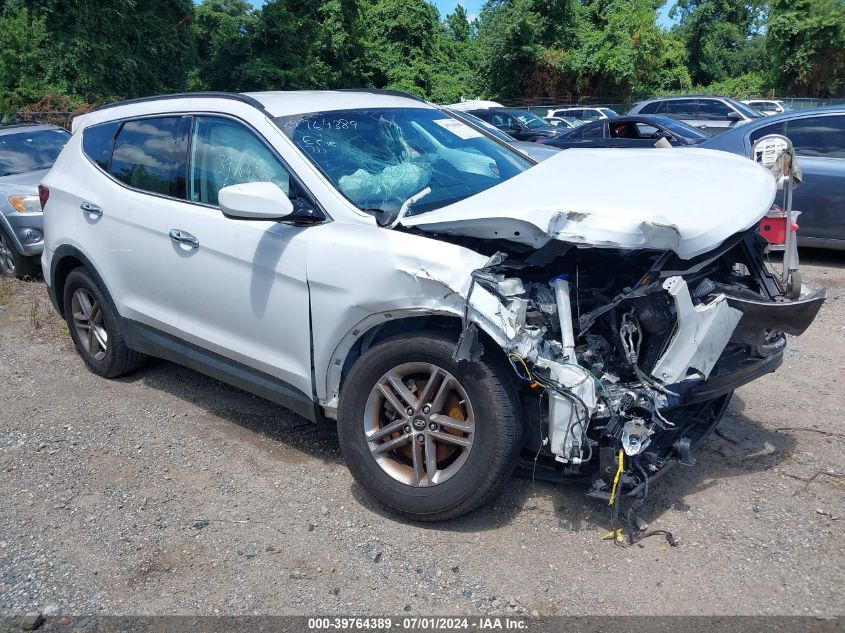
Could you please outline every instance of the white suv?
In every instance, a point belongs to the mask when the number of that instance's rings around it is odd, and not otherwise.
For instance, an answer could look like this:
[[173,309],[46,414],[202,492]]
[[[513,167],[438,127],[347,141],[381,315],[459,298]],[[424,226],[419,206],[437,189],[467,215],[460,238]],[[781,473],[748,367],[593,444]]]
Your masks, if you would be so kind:
[[184,364],[281,404],[310,420],[337,419],[342,450],[355,477],[388,507],[420,520],[454,517],[488,501],[504,484],[525,448],[548,469],[594,477],[591,496],[639,495],[649,479],[681,459],[716,427],[734,388],[780,365],[787,331],[798,335],[812,320],[824,297],[814,295],[792,303],[760,262],[764,244],[754,228],[773,200],[776,184],[767,172],[744,157],[696,150],[571,150],[537,165],[482,129],[412,97],[393,93],[339,92],[174,95],[115,104],[77,118],[72,137],[41,186],[45,217],[44,275],[56,308],[66,319],[74,344],[90,370],[109,379],[134,371],[148,354]]

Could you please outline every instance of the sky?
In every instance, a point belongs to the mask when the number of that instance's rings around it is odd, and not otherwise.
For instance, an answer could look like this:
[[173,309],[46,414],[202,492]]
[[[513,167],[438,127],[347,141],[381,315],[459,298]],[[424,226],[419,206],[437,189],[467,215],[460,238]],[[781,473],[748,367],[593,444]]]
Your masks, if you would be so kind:
[[[458,2],[463,5],[471,19],[475,18],[485,0],[432,0],[439,10],[442,18],[453,11]],[[667,1],[660,13],[660,21],[663,26],[671,26],[672,22],[668,16],[669,9],[675,3],[671,1]],[[250,0],[254,6],[259,7],[264,4],[264,0]]]
[[[481,7],[485,0],[460,0],[460,3],[463,5],[471,19],[476,17]],[[458,0],[433,0],[435,4],[438,8],[442,17],[454,10]],[[667,2],[661,11],[660,18],[660,22],[665,26],[670,26],[672,22],[668,17],[668,11],[675,2]]]

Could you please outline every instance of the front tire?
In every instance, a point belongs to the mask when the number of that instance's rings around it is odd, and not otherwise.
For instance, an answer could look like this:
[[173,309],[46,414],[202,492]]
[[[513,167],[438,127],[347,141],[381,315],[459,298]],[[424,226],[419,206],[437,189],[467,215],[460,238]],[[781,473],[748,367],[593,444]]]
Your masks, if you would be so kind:
[[0,227],[0,276],[13,277],[20,279],[35,279],[40,270],[38,257],[26,256],[18,252],[13,243],[4,230]]
[[448,336],[437,333],[425,333],[410,337],[406,335],[385,340],[364,353],[351,370],[341,392],[338,416],[338,432],[344,457],[355,479],[371,494],[397,513],[415,520],[434,521],[454,518],[483,505],[500,492],[516,465],[521,446],[522,428],[516,390],[501,365],[484,360],[456,362],[452,357],[456,342]]
[[142,366],[146,359],[144,355],[128,348],[125,343],[120,328],[118,316],[104,292],[85,268],[76,268],[68,275],[64,288],[63,304],[65,317],[70,334],[78,353],[92,372],[106,378],[115,378],[133,372]]

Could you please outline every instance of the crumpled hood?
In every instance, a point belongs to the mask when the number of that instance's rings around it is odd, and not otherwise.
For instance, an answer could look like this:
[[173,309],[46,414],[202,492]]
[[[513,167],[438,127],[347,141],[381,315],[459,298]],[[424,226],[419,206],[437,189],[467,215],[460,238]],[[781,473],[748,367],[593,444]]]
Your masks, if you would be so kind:
[[434,211],[404,218],[400,223],[426,231],[490,239],[501,239],[541,247],[553,238],[583,246],[629,249],[649,248],[674,251],[680,258],[689,259],[713,249],[730,236],[753,226],[770,208],[776,194],[776,184],[771,174],[750,160],[722,152],[693,148],[671,149],[568,149],[513,178],[472,197]]

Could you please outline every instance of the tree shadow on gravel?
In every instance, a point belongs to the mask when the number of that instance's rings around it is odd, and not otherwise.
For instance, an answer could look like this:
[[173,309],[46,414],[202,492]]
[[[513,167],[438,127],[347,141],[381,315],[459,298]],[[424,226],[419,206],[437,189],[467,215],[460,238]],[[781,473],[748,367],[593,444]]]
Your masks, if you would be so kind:
[[[315,424],[281,406],[195,371],[167,361],[151,358],[140,371],[117,380],[126,383],[142,382],[146,387],[163,392],[202,409],[210,415],[236,426],[230,430],[239,439],[255,444],[262,439],[269,440],[283,449],[273,454],[289,455],[291,461],[307,461],[308,457],[315,458],[327,463],[343,463],[334,424]],[[224,425],[223,432],[228,432]]]

